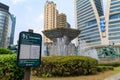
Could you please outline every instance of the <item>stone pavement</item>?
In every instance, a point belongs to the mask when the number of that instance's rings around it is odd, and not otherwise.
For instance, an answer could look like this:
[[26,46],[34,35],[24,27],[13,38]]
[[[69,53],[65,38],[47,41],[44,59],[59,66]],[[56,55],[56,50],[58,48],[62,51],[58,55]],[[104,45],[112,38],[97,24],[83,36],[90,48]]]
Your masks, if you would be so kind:
[[103,80],[120,80],[120,73],[117,74],[112,76],[105,79]]

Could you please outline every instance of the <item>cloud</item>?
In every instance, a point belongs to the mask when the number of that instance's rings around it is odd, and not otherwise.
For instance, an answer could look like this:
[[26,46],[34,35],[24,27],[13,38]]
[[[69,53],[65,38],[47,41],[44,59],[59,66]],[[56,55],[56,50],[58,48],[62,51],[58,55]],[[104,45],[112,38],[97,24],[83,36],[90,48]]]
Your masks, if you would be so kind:
[[15,4],[26,1],[27,0],[12,0],[13,4]]

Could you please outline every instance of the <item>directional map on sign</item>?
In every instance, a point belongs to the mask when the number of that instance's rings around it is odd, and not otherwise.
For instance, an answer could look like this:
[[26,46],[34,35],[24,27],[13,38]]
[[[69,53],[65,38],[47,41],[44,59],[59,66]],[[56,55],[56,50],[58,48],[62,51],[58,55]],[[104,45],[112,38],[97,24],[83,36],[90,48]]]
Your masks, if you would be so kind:
[[38,59],[39,58],[39,54],[40,50],[39,51],[40,47],[41,46],[31,46],[31,47],[30,59]]
[[[20,59],[39,59],[40,53],[39,55],[40,50],[40,46],[26,45],[21,45],[20,50],[21,48],[20,55]],[[24,55],[24,53],[25,53],[25,54]]]

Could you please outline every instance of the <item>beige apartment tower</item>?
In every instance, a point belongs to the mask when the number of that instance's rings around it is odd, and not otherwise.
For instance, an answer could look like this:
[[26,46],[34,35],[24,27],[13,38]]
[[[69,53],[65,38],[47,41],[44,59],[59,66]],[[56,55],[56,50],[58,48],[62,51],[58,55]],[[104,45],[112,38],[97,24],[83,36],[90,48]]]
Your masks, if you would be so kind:
[[57,27],[59,28],[63,27],[67,27],[67,24],[66,15],[62,13],[60,14],[58,14],[57,17]]
[[[57,15],[58,13],[56,8],[56,4],[52,1],[46,1],[45,7],[44,10],[44,30],[48,30],[56,28],[57,22]],[[44,39],[44,43],[51,43],[52,41],[45,37]]]

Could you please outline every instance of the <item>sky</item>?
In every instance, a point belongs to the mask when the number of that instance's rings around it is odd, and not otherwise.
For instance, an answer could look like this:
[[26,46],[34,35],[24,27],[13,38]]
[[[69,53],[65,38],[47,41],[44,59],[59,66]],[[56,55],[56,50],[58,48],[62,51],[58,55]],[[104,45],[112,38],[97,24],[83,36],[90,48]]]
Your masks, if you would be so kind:
[[[42,32],[44,28],[44,6],[46,2],[46,0],[0,0],[0,2],[1,2],[9,6],[10,7],[9,11],[12,15],[13,13],[15,17],[16,15],[16,21],[15,36],[14,42],[16,45],[18,38],[18,36],[21,31],[28,31],[28,29],[33,29],[35,33],[41,33],[39,34],[43,35]],[[57,4],[57,8],[60,14],[61,13],[65,13],[67,16],[67,21],[72,25],[70,26],[74,26],[74,1],[72,0],[50,0],[48,1],[52,1],[56,3]]]
[[[16,44],[18,39],[19,33],[22,31],[28,31],[28,29],[33,29],[35,33],[41,33],[39,34],[43,35],[42,32],[44,28],[44,6],[46,2],[46,0],[0,0],[0,2],[1,2],[9,6],[10,7],[9,11],[12,15],[13,13],[15,17],[16,15],[16,21],[15,34],[14,43]],[[52,2],[56,3],[58,11],[60,12],[58,13],[63,13],[67,15],[67,22],[69,22],[70,23],[72,28],[75,28],[74,10],[74,0],[47,0],[50,1],[54,1]],[[107,0],[103,0],[105,4],[105,2]]]

